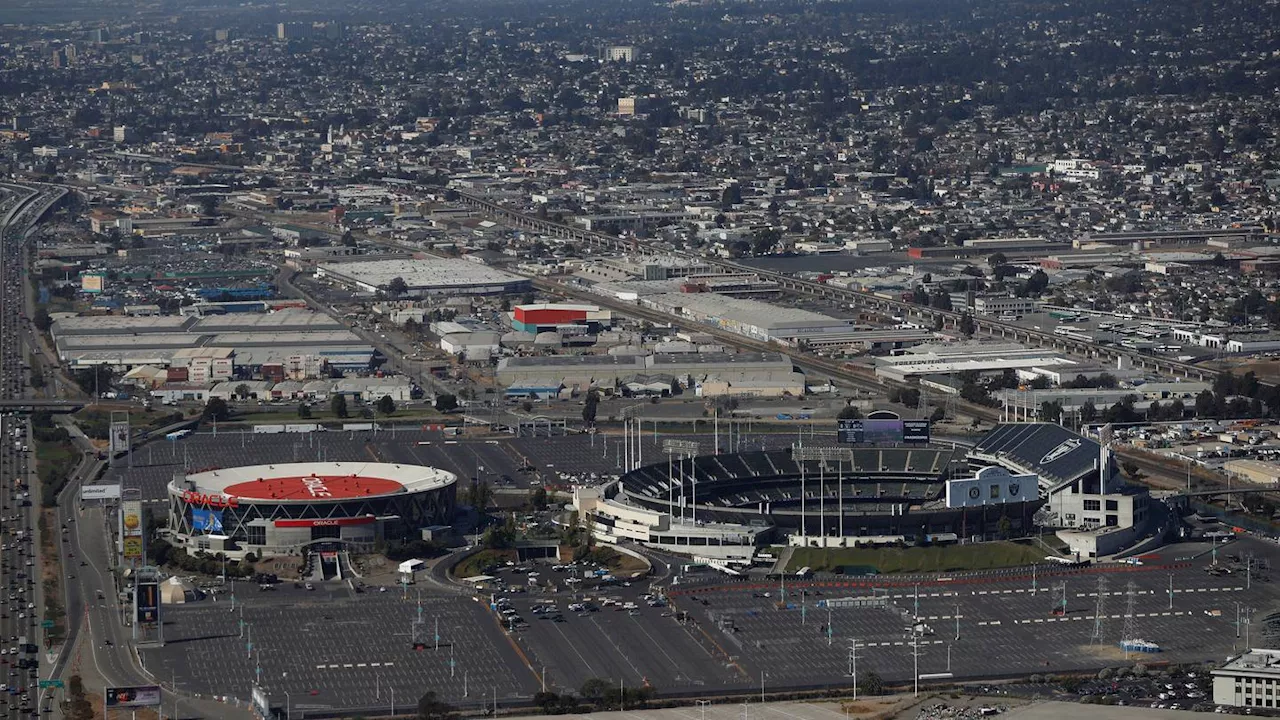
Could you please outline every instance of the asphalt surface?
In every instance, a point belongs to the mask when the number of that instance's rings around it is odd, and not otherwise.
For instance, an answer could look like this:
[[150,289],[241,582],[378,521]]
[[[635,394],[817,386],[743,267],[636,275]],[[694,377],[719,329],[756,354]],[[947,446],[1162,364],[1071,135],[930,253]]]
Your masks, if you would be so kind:
[[[1276,606],[1280,591],[1270,581],[1248,580],[1240,573],[1218,576],[1204,571],[1212,559],[1207,547],[1173,545],[1143,561],[1141,566],[1122,565],[1071,571],[1043,567],[1035,576],[1023,569],[1015,579],[1009,572],[908,578],[880,577],[858,582],[763,583],[673,592],[673,608],[688,609],[747,673],[756,679],[762,671],[780,685],[836,683],[850,674],[850,643],[857,640],[859,670],[874,670],[890,681],[909,681],[916,667],[912,644],[915,634],[921,675],[950,672],[959,677],[990,677],[1005,674],[1097,668],[1126,662],[1118,643],[1125,636],[1156,642],[1162,650],[1149,656],[1131,653],[1127,661],[1216,662],[1247,646],[1249,627],[1242,625],[1240,638],[1236,638],[1236,604],[1252,609],[1254,640],[1261,636],[1260,617]],[[1280,548],[1248,538],[1231,544],[1231,552],[1251,551],[1259,558],[1280,559]],[[883,602],[865,607],[826,607],[832,599],[875,597],[879,591]],[[1100,624],[1097,616],[1099,579],[1106,579]],[[1053,614],[1061,599],[1065,583],[1066,615]]]
[[[27,449],[31,442],[27,423],[10,414],[0,419],[0,534],[0,583],[3,587],[4,604],[0,616],[0,642],[5,653],[0,656],[4,689],[0,696],[0,709],[11,719],[37,715],[39,664],[39,650],[43,644],[40,623],[43,607],[38,580],[41,568],[34,539],[38,495],[30,487]],[[11,224],[7,211],[0,228],[0,398],[7,400],[22,399],[28,395],[22,364],[23,291],[22,203],[14,203],[9,209],[17,212]],[[19,668],[19,660],[25,665],[34,662],[38,666]],[[37,646],[37,653],[26,652],[31,645]]]

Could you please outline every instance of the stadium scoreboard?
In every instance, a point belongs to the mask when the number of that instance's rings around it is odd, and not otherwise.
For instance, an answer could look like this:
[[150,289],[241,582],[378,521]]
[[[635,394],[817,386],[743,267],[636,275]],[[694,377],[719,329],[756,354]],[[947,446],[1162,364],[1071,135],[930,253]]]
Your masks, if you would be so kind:
[[931,438],[931,422],[927,420],[875,419],[839,419],[837,428],[838,442],[846,444],[929,443]]

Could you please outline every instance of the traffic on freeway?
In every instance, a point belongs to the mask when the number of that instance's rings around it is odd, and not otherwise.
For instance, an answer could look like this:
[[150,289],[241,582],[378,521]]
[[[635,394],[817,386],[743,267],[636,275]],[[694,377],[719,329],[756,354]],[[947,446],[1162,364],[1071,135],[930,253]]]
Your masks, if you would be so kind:
[[[28,483],[31,440],[29,422],[14,412],[6,412],[0,419],[0,570],[5,602],[0,615],[0,707],[7,719],[38,715],[37,701],[42,628],[42,617],[38,583],[40,571],[35,534],[36,507],[38,503]],[[0,400],[10,401],[27,397],[21,346],[21,328],[24,321],[22,278],[22,225],[9,222],[0,231]],[[18,206],[27,203],[29,199],[16,201]]]

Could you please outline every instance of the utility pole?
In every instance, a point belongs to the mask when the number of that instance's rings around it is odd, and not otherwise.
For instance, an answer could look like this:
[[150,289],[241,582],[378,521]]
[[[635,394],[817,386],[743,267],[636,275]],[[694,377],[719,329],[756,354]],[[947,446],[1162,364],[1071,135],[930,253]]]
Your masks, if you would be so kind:
[[859,648],[859,644],[857,639],[851,639],[848,652],[849,666],[849,672],[853,685],[853,699],[857,700],[857,675],[856,670],[857,652]]
[[1173,599],[1174,595],[1173,580],[1173,575],[1171,572],[1168,576],[1168,609],[1171,610],[1173,609]]
[[913,634],[911,646],[912,647],[913,665],[913,696],[918,698],[919,686],[919,658],[921,654],[919,647],[919,635]]

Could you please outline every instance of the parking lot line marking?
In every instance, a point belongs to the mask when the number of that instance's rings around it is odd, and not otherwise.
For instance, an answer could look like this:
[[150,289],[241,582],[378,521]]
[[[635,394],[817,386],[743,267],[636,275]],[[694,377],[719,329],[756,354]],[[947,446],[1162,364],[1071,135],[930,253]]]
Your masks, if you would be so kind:
[[367,667],[367,663],[357,663],[356,666],[360,668]]
[[1146,617],[1146,614],[1144,613],[1139,613],[1135,614],[1135,617]]
[[353,664],[347,663],[342,665],[345,670],[353,667]]
[[382,664],[385,667],[390,667],[394,666],[394,662],[386,662]]
[[990,620],[989,625],[1000,625],[1002,621],[997,620],[995,621],[991,621]]
[[904,642],[900,641],[896,641],[892,644],[894,644],[894,646],[901,646],[905,644]]
[[318,664],[317,666],[316,664],[316,669],[325,669],[327,665],[323,664]]
[[335,669],[339,667],[339,665],[337,664],[332,664],[328,665],[329,670],[330,669]]

